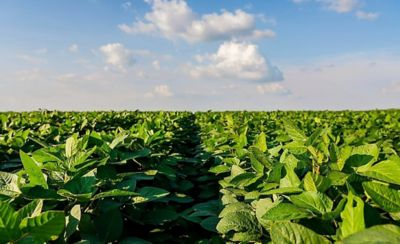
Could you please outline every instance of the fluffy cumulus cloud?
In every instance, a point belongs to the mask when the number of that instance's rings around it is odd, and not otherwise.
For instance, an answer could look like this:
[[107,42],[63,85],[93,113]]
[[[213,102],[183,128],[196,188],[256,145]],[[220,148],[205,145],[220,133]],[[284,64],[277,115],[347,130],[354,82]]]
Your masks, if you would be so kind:
[[198,64],[191,69],[191,76],[199,78],[206,78],[225,79],[264,82],[279,81],[283,79],[282,72],[277,67],[272,65],[260,52],[257,45],[244,42],[231,41],[222,43],[216,53],[210,55],[198,56],[196,58]]
[[265,84],[257,85],[256,89],[259,94],[268,94],[285,95],[289,95],[290,93],[290,91],[281,84],[279,83],[269,83]]
[[159,97],[169,97],[173,96],[173,94],[170,89],[168,85],[158,85],[154,87],[153,91],[145,93],[144,96],[148,98]]
[[120,43],[111,43],[100,47],[99,49],[103,56],[106,63],[116,68],[123,70],[134,63],[133,55],[134,55],[132,50],[127,49]]
[[225,11],[218,13],[212,13],[199,16],[192,10],[184,0],[147,0],[146,2],[152,5],[152,10],[144,15],[144,20],[135,21],[132,25],[123,24],[119,25],[119,29],[124,32],[131,34],[143,33],[150,34],[157,34],[172,40],[182,39],[188,42],[197,42],[228,39],[233,37],[238,38],[261,38],[274,37],[275,33],[271,30],[266,29],[262,30],[256,28],[256,16],[239,9],[233,12]]

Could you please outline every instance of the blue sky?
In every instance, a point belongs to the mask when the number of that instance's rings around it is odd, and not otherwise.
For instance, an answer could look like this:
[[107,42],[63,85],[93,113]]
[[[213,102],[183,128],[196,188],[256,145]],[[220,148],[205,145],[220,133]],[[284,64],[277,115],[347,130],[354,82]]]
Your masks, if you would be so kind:
[[40,0],[36,1],[20,0],[2,0],[0,4],[0,54],[0,110],[31,110],[39,108],[69,110],[127,109],[158,110],[240,110],[313,109],[355,109],[400,108],[400,14],[400,0],[280,0],[261,1],[239,0],[204,1],[162,0]]

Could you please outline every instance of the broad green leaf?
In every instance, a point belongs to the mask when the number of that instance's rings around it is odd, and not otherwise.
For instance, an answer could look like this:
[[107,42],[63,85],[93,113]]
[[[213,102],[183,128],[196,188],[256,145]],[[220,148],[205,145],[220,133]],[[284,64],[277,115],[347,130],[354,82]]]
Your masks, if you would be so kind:
[[230,167],[229,167],[225,165],[218,165],[213,167],[208,171],[215,174],[216,174],[216,175],[224,173],[230,172]]
[[120,153],[120,160],[123,161],[130,160],[138,158],[150,156],[152,151],[146,148],[145,148],[140,150],[132,152],[126,152]]
[[145,213],[141,220],[146,224],[155,225],[162,225],[168,222],[170,222],[178,219],[179,217],[178,213],[174,210],[169,208],[159,208],[161,209],[156,209]]
[[385,243],[389,244],[396,243],[400,243],[400,227],[395,225],[388,224],[384,225],[379,225],[368,228],[364,230],[351,235],[344,239],[341,243],[348,244],[362,244],[366,243],[373,244],[381,244]]
[[286,173],[286,174],[280,181],[280,188],[291,187],[299,187],[301,183],[300,180],[293,169],[285,165]]
[[268,150],[266,140],[266,136],[264,132],[261,132],[260,134],[256,136],[254,141],[253,145],[258,148],[261,152],[265,153]]
[[365,144],[367,145],[358,146],[353,148],[350,156],[346,161],[346,165],[348,165],[352,167],[358,167],[356,171],[364,171],[365,169],[370,167],[373,163],[377,161],[379,154],[379,149],[377,145],[375,144]]
[[40,168],[34,160],[25,153],[22,151],[20,151],[20,157],[25,170],[29,177],[30,185],[33,186],[37,186],[35,185],[41,186],[46,189],[48,189],[48,185],[47,184],[46,179]]
[[295,125],[291,121],[287,120],[284,121],[284,126],[287,133],[292,140],[297,141],[301,141],[305,142],[307,139],[307,138],[303,132]]
[[78,148],[78,141],[76,133],[75,135],[74,135],[70,137],[66,140],[65,149],[65,154],[67,158],[71,158],[77,152]]
[[387,160],[376,164],[369,168],[365,171],[359,172],[361,174],[375,179],[394,184],[400,185],[400,161],[391,160]]
[[286,221],[296,219],[306,218],[312,216],[312,214],[309,210],[302,209],[292,204],[288,203],[279,203],[278,205],[270,209],[266,212],[262,218],[267,220],[274,221]]
[[301,188],[293,187],[283,187],[281,188],[276,189],[265,191],[267,192],[261,192],[261,195],[265,195],[280,194],[294,194],[299,193],[303,191]]
[[303,226],[302,225],[289,222],[277,222],[273,224],[270,232],[272,243],[281,244],[299,244],[303,243],[312,244],[317,244],[330,243],[326,238]]
[[25,234],[32,236],[35,240],[45,242],[45,241],[56,240],[64,229],[65,221],[65,217],[63,211],[47,211],[37,216],[23,219],[19,226]]
[[344,167],[346,163],[346,161],[351,155],[353,148],[349,146],[345,146],[345,147],[339,149],[339,152],[337,156],[337,163],[339,171],[341,171]]
[[400,191],[389,187],[389,186],[380,183],[374,182],[363,182],[362,184],[364,189],[370,198],[383,209],[386,211],[391,212],[399,212],[400,210]]
[[225,206],[223,210],[219,213],[219,217],[222,218],[231,213],[244,212],[251,213],[252,211],[252,210],[251,206],[245,203],[241,202],[234,202],[236,203],[232,203]]
[[217,217],[211,216],[213,217],[209,217],[201,221],[200,224],[203,228],[209,231],[216,232],[216,227],[219,221],[219,218]]
[[308,209],[314,212],[319,214],[323,214],[331,211],[333,207],[333,203],[331,199],[326,195],[322,193],[318,192],[304,192],[298,195],[293,195],[289,198],[294,204],[300,207]]
[[217,231],[222,234],[227,234],[232,231],[234,232],[236,236],[231,238],[237,241],[245,241],[250,236],[256,240],[261,236],[261,228],[258,223],[256,217],[252,214],[248,212],[241,211],[239,212],[230,212],[223,217],[219,222],[216,227]]
[[274,207],[280,203],[280,201],[277,201],[273,202],[272,199],[268,198],[264,198],[254,202],[254,206],[256,211],[256,217],[259,222],[264,228],[269,229],[271,224],[272,224],[272,221],[267,220],[264,218],[263,217],[268,210]]
[[318,139],[320,137],[324,130],[321,128],[319,128],[315,130],[307,140],[305,144],[306,146],[310,146],[314,144]]
[[0,195],[2,195],[14,198],[21,194],[21,192],[18,186],[18,176],[15,174],[10,173],[6,172],[0,172]]
[[166,190],[161,188],[155,187],[144,187],[140,189],[139,190],[138,192],[139,196],[132,197],[133,202],[136,203],[142,203],[152,201],[168,196],[170,193]]
[[34,200],[18,210],[18,211],[14,213],[14,219],[13,224],[14,228],[17,228],[21,221],[25,218],[30,218],[34,217],[39,216],[42,210],[43,206],[43,200]]
[[66,225],[65,229],[64,236],[65,241],[67,241],[70,236],[79,229],[78,227],[80,222],[81,216],[81,207],[79,204],[72,207],[69,214],[66,218]]
[[353,195],[350,190],[347,198],[347,202],[345,207],[343,211],[342,211],[340,215],[342,219],[342,223],[340,225],[340,237],[343,238],[362,230],[365,229],[364,212],[364,203],[361,198]]
[[338,171],[330,171],[327,176],[327,179],[330,181],[331,185],[336,186],[342,186],[347,183],[346,182],[347,178],[351,175]]
[[121,236],[123,229],[123,221],[121,213],[118,209],[114,209],[101,214],[94,219],[94,223],[95,227],[100,239],[104,242],[111,242],[116,240]]
[[236,186],[237,187],[241,186],[245,186],[248,182],[252,181],[256,176],[256,175],[252,173],[246,173],[248,172],[237,175],[230,180],[230,183]]
[[310,172],[308,172],[305,176],[303,180],[304,189],[307,191],[317,192],[318,190],[316,185],[312,176],[312,173]]
[[[249,148],[250,155],[250,159],[253,165],[262,165],[262,166],[268,168],[266,169],[270,169],[273,167],[273,163],[270,160],[259,148],[253,146]],[[259,166],[257,166],[256,169],[261,167]]]
[[95,195],[92,199],[93,200],[109,197],[115,197],[132,196],[136,196],[140,194],[134,192],[122,190],[116,189],[114,189],[109,191],[99,193]]
[[15,211],[11,206],[9,203],[7,203],[0,201],[0,241],[4,241],[11,240],[14,238],[14,233],[15,229],[14,225],[15,221]]

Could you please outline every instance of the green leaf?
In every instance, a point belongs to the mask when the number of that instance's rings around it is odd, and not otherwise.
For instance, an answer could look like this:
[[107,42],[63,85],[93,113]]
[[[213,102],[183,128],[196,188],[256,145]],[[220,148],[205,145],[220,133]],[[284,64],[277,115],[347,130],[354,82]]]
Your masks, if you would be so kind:
[[252,211],[252,210],[251,206],[245,203],[241,202],[234,202],[236,203],[232,203],[225,206],[223,210],[219,213],[219,217],[224,217],[228,214],[231,213],[244,212],[251,213]]
[[400,161],[391,160],[387,160],[376,164],[369,168],[365,171],[359,173],[365,176],[367,176],[375,179],[394,184],[400,185]]
[[294,170],[289,166],[285,165],[286,173],[286,174],[280,181],[280,188],[289,187],[299,187],[301,183],[300,180]]
[[346,165],[350,166],[351,167],[358,167],[357,171],[363,171],[363,169],[368,168],[375,162],[377,161],[379,154],[379,149],[377,145],[375,144],[365,144],[367,145],[358,146],[353,148],[351,154],[351,155],[346,161]]
[[312,174],[311,172],[308,172],[305,176],[303,180],[304,189],[307,191],[317,192],[318,190],[316,185],[313,179]]
[[279,203],[278,205],[268,210],[262,218],[267,220],[274,221],[286,221],[296,219],[306,218],[312,216],[311,212],[304,209],[302,209],[292,204],[288,203]]
[[159,208],[161,209],[156,209],[148,212],[143,216],[142,220],[145,224],[156,225],[162,225],[168,222],[176,220],[180,217],[179,216],[175,210],[168,208]]
[[[273,167],[273,163],[270,160],[259,148],[252,146],[249,149],[250,155],[249,155],[253,166],[256,165],[262,165],[262,166],[268,168],[266,169],[270,169]],[[261,167],[261,166],[257,166],[256,169]]]
[[39,216],[42,210],[43,206],[43,200],[34,200],[18,210],[18,211],[14,213],[13,229],[14,228],[18,228],[18,226],[24,218],[30,218],[34,217]]
[[386,211],[391,212],[399,212],[400,210],[400,191],[389,187],[389,186],[380,183],[374,182],[363,182],[362,184],[364,189],[368,195],[369,196],[370,196],[373,201]]
[[317,140],[321,135],[324,131],[322,128],[319,128],[315,130],[307,140],[305,144],[306,146],[310,146],[317,142]]
[[347,244],[362,244],[366,243],[371,244],[379,244],[388,243],[386,244],[395,243],[400,243],[400,227],[395,225],[388,224],[386,225],[377,225],[351,235],[344,239],[342,243]]
[[37,186],[35,185],[41,186],[46,189],[48,189],[48,187],[44,174],[42,173],[40,168],[34,160],[25,153],[22,151],[20,151],[20,157],[24,168],[29,177],[30,185],[33,186]]
[[267,213],[267,211],[270,209],[274,207],[280,203],[281,202],[277,201],[273,202],[270,198],[264,198],[266,199],[261,199],[253,203],[256,211],[256,217],[259,222],[264,228],[269,229],[272,222],[262,217]]
[[230,180],[230,183],[236,186],[237,187],[241,186],[245,186],[248,182],[252,181],[256,176],[256,175],[252,173],[246,173],[248,172],[237,175]]
[[20,229],[26,234],[32,236],[35,240],[43,242],[52,240],[56,240],[63,230],[65,223],[65,217],[63,211],[47,211],[37,216],[33,217],[24,218],[20,224]]
[[341,238],[344,238],[352,234],[365,229],[364,212],[364,203],[360,197],[354,196],[350,190],[347,198],[347,202],[345,207],[343,211],[342,211],[340,215],[342,219],[342,223],[340,225],[340,230],[339,228]]
[[111,190],[97,194],[93,197],[92,196],[92,200],[101,199],[101,198],[110,197],[115,197],[132,196],[136,196],[140,194],[134,192],[122,190],[116,189],[112,189],[114,190]]
[[13,223],[15,223],[15,211],[11,206],[10,204],[0,201],[0,240],[2,241],[6,241],[11,240],[14,238],[14,234],[15,228]]
[[94,224],[96,227],[96,229],[100,239],[104,242],[111,242],[116,240],[121,236],[123,229],[123,221],[121,213],[119,209],[114,209],[101,214],[97,217],[94,220]]
[[319,214],[323,214],[331,211],[333,207],[333,203],[331,199],[326,195],[322,193],[318,192],[304,192],[298,195],[293,195],[289,198],[294,204],[300,207],[308,209],[314,212]]
[[203,228],[209,231],[216,232],[217,232],[216,227],[219,221],[219,218],[214,216],[210,217],[209,217],[201,221],[200,224]]
[[297,244],[304,243],[315,244],[330,243],[326,238],[299,224],[292,223],[288,222],[277,222],[273,224],[270,232],[272,243],[281,244]]
[[260,134],[256,136],[254,141],[253,145],[258,148],[261,152],[265,153],[268,150],[266,140],[266,136],[264,132],[261,132]]
[[125,161],[134,159],[144,157],[150,156],[151,155],[151,151],[149,149],[145,148],[140,150],[132,152],[121,152],[120,155],[120,159],[121,161]]
[[216,174],[216,175],[224,173],[230,172],[230,167],[229,167],[225,165],[218,165],[213,167],[208,171],[215,174]]
[[337,158],[337,163],[339,171],[341,171],[344,167],[346,163],[346,161],[351,155],[352,151],[352,147],[348,146],[344,146],[346,147],[340,148]]
[[136,196],[132,198],[133,202],[136,203],[142,203],[152,201],[168,196],[170,193],[166,190],[161,188],[155,187],[144,187],[140,189],[139,188],[138,194],[139,192],[139,196]]
[[293,187],[284,187],[276,189],[275,189],[264,192],[261,192],[261,195],[265,195],[280,194],[295,194],[299,193],[303,191],[301,188]]
[[292,140],[297,141],[304,141],[304,143],[307,139],[307,138],[303,132],[296,126],[292,122],[288,120],[284,120],[284,126],[287,133]]
[[15,198],[21,194],[21,192],[18,186],[18,176],[15,174],[10,173],[6,172],[0,172],[0,195],[9,196],[7,197]]
[[66,226],[64,234],[64,237],[65,241],[74,233],[78,230],[79,222],[80,224],[81,214],[81,207],[78,203],[78,205],[76,205],[71,209],[69,214],[66,218]]
[[250,236],[256,240],[262,235],[261,228],[258,224],[256,217],[252,214],[248,212],[241,211],[239,212],[230,212],[225,215],[219,222],[216,227],[217,231],[223,234],[227,234],[233,230],[235,236],[230,239],[237,241],[244,241]]
[[71,158],[77,152],[78,148],[78,141],[77,136],[75,133],[74,135],[70,137],[66,140],[65,149],[65,154],[67,158]]

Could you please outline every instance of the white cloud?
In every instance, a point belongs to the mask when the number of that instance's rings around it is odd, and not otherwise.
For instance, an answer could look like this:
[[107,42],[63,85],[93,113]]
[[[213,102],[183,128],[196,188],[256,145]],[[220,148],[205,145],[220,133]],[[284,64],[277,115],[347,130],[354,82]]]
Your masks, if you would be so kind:
[[110,43],[99,48],[100,52],[103,54],[106,63],[111,65],[121,70],[123,70],[134,63],[133,56],[133,51],[130,50],[125,48],[121,43]]
[[271,94],[282,95],[286,95],[290,94],[290,91],[281,84],[279,83],[271,83],[267,84],[257,85],[256,89],[258,93],[263,94]]
[[[315,2],[319,3],[325,8],[331,11],[333,11],[339,13],[346,13],[351,12],[357,9],[362,5],[360,1],[361,0],[313,0]],[[310,2],[311,0],[292,0],[293,3],[299,4],[307,2]]]
[[173,94],[170,90],[169,86],[167,85],[158,85],[154,87],[153,91],[145,93],[144,96],[144,97],[148,98],[159,97],[169,97],[173,96]]
[[327,8],[338,13],[343,13],[350,12],[357,8],[360,4],[358,0],[317,0],[317,1],[322,3]]
[[147,2],[152,5],[152,10],[145,15],[144,20],[140,20],[133,23],[133,25],[122,24],[118,26],[121,31],[131,34],[143,33],[148,34],[158,34],[168,39],[173,40],[182,39],[189,42],[196,42],[228,39],[233,38],[249,38],[254,36],[258,38],[272,37],[276,35],[270,30],[260,30],[256,29],[255,22],[256,17],[240,9],[233,12],[223,10],[221,13],[214,13],[197,16],[184,0],[179,0],[170,1],[164,0],[148,0]]
[[356,16],[358,19],[371,21],[375,20],[379,17],[379,13],[375,12],[365,12],[360,10],[356,12]]
[[195,60],[200,61],[198,65],[191,68],[191,74],[193,77],[200,78],[208,77],[220,79],[227,79],[249,81],[267,82],[274,81],[279,81],[283,79],[283,76],[281,72],[277,67],[270,64],[269,62],[260,52],[257,45],[244,42],[230,41],[232,42],[225,42],[221,44],[217,52],[211,55],[197,56]]
[[291,1],[297,4],[303,3],[308,1],[310,0],[293,0]]
[[73,53],[75,53],[79,52],[79,48],[77,44],[71,44],[73,45],[69,46],[68,50]]

